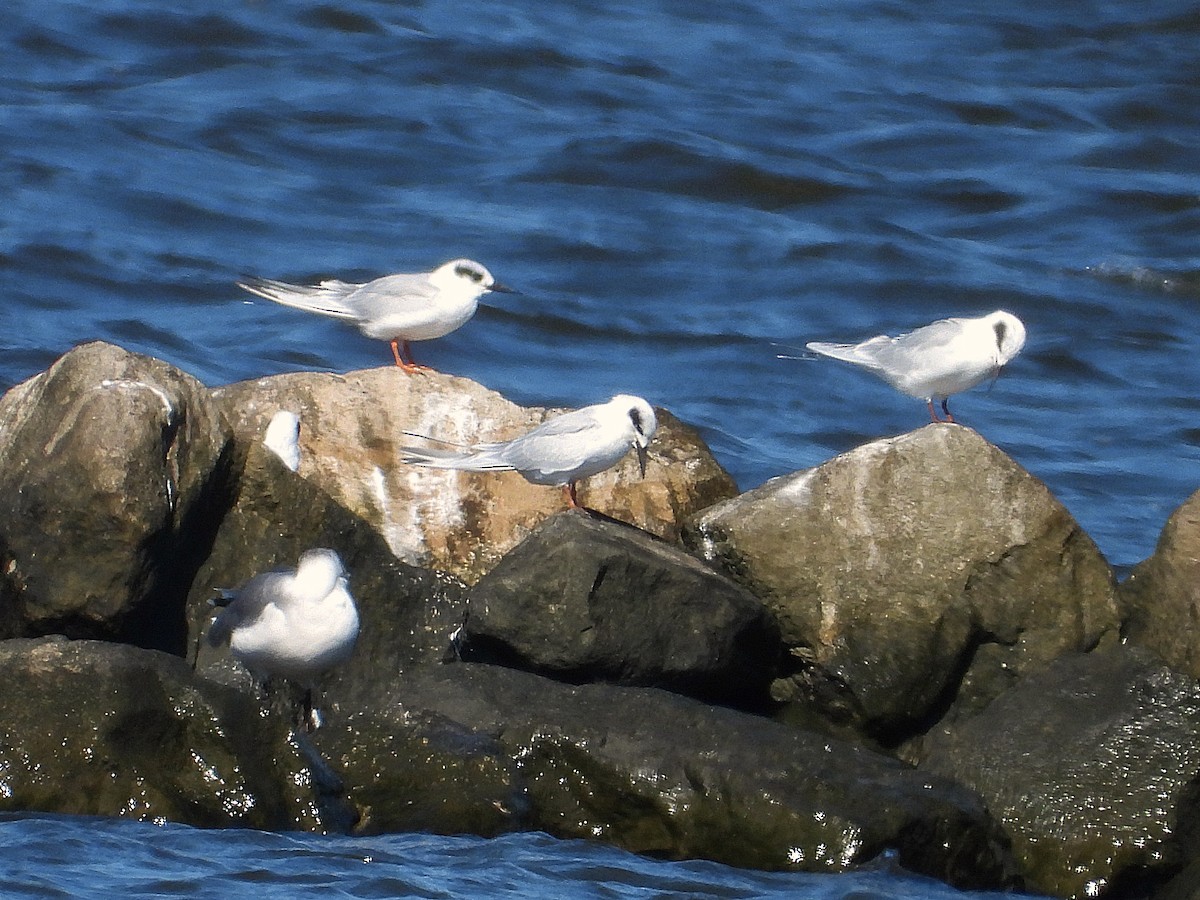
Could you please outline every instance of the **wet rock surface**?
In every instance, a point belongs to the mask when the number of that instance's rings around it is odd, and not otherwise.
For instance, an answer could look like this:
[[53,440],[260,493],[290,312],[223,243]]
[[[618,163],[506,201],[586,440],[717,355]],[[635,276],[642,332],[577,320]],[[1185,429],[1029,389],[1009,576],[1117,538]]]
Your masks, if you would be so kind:
[[510,759],[520,793],[498,801],[511,823],[561,836],[604,840],[635,851],[673,858],[700,857],[744,866],[836,872],[871,859],[887,848],[895,848],[903,866],[965,886],[1013,884],[1015,875],[1004,838],[974,794],[950,782],[925,776],[886,756],[753,716],[657,690],[606,685],[566,685],[521,671],[480,664],[463,663],[415,670],[398,683],[390,699],[398,735],[425,730],[433,720]]
[[1063,897],[1140,896],[1198,856],[1196,787],[1200,780],[1200,687],[1190,678],[1165,668],[1146,652],[1119,648],[1105,652],[1065,656],[996,700],[979,715],[931,735],[928,755],[920,769],[954,779],[979,791],[989,809],[1003,821],[1030,889]]
[[0,810],[34,810],[168,820],[210,827],[323,830],[327,823],[346,820],[339,801],[327,806],[300,749],[288,739],[289,724],[240,692],[195,678],[189,666],[177,657],[108,642],[40,638],[0,641],[0,679],[10,688],[0,694]]

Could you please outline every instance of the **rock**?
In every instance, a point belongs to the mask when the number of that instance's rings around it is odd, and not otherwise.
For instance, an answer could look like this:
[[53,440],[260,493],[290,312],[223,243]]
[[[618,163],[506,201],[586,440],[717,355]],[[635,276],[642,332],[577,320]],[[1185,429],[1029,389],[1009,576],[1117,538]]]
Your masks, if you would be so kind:
[[771,480],[757,489],[701,513],[684,532],[685,544],[761,596],[777,615],[785,645],[792,656],[792,674],[774,685],[775,696],[791,702],[795,716],[810,720],[816,712],[834,726],[860,731],[892,747],[923,732],[949,709],[976,710],[1022,676],[1062,654],[1116,641],[1118,624],[1111,570],[1093,543],[1044,485],[967,427],[932,424],[916,432],[867,444],[816,468]]
[[462,654],[464,658],[502,663],[575,683],[597,681],[660,687],[716,702],[760,710],[769,704],[768,688],[776,670],[780,636],[773,617],[756,597],[688,555],[637,529],[572,510],[551,517],[471,588]]
[[348,715],[331,716],[312,739],[345,784],[345,798],[357,815],[356,833],[369,834],[418,831],[442,834],[473,834],[486,837],[531,828],[520,761],[513,758],[492,735],[473,731],[437,713],[409,712],[381,689],[376,702]]
[[[391,699],[378,705],[378,715],[391,715],[395,734],[420,733],[431,720],[500,751],[515,764],[520,794],[497,800],[521,827],[543,830],[561,837],[601,840],[633,851],[668,858],[703,858],[749,868],[839,872],[894,848],[901,866],[966,887],[1010,887],[1016,883],[1004,839],[976,796],[949,781],[918,773],[889,757],[762,718],[653,689],[598,685],[569,686],[517,670],[472,663],[414,669],[396,684]],[[382,783],[404,780],[407,760],[396,757],[379,770]],[[495,749],[475,752],[500,771]],[[375,812],[374,827],[387,832],[394,825]],[[455,781],[446,778],[445,790],[453,796]],[[418,803],[428,802],[418,783]]]
[[[461,443],[510,439],[557,412],[522,408],[469,380],[433,373],[411,376],[392,366],[345,374],[298,373],[229,385],[212,394],[237,432],[258,443],[270,418],[280,409],[296,412],[301,418],[300,473],[381,532],[394,554],[404,562],[450,572],[472,584],[546,517],[564,508],[558,488],[532,486],[516,473],[459,473],[404,465],[398,461],[398,447],[422,443],[405,431]],[[686,516],[736,493],[735,486],[694,431],[661,411],[658,434],[650,446],[650,467],[642,481],[632,452],[620,465],[580,484],[580,502],[672,541]]]
[[105,642],[45,638],[0,641],[0,680],[10,688],[0,694],[0,810],[119,816],[145,820],[168,820],[201,826],[321,830],[334,815],[320,809],[312,771],[295,745],[288,742],[288,724],[276,716],[263,716],[259,707],[234,690],[196,679],[184,661],[166,654]]
[[303,552],[319,546],[337,550],[350,575],[350,589],[360,613],[360,631],[351,659],[325,679],[318,703],[327,718],[344,709],[347,714],[371,703],[379,678],[390,678],[413,665],[439,661],[452,650],[452,639],[466,615],[465,586],[451,576],[410,566],[395,559],[380,534],[311,482],[291,472],[272,451],[260,444],[245,443],[233,456],[237,487],[227,514],[223,517],[208,558],[198,573],[187,601],[191,659],[204,676],[240,685],[258,695],[257,689],[230,656],[228,647],[211,648],[204,637],[216,611],[208,602],[219,589],[238,586],[252,576],[278,567],[294,567]]
[[1195,858],[1194,829],[1185,824],[1196,821],[1195,785],[1200,774],[1200,685],[1163,667],[1143,650],[1118,649],[1066,656],[1024,680],[977,715],[931,735],[929,752],[921,770],[954,778],[978,791],[1009,833],[1029,889],[1062,897],[1141,896],[1179,870],[1187,857]]
[[1192,862],[1181,872],[1162,887],[1153,891],[1149,896],[1151,900],[1197,900],[1200,896],[1200,858],[1194,858]]
[[182,601],[216,527],[216,496],[225,488],[227,438],[201,384],[168,364],[100,342],[72,349],[46,371],[11,389],[0,401],[0,638],[61,633],[72,637],[117,640],[183,654],[186,634]]
[[1131,643],[1150,649],[1171,667],[1200,679],[1200,643],[1197,639],[1197,624],[1200,620],[1200,490],[1173,512],[1164,527],[1153,555],[1135,567],[1118,591],[1118,599],[1126,619],[1125,636]]

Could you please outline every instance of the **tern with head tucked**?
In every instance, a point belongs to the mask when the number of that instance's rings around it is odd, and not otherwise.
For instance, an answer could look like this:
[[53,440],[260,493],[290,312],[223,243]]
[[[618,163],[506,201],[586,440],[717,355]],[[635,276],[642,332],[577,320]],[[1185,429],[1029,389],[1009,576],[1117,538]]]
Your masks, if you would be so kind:
[[1005,311],[997,311],[979,318],[950,318],[938,321],[898,337],[878,336],[856,344],[812,342],[805,345],[810,351],[857,365],[869,370],[905,394],[927,401],[932,421],[940,421],[933,404],[939,402],[948,422],[955,422],[948,408],[948,397],[995,377],[1023,348],[1026,338],[1025,326],[1017,317]]
[[260,278],[248,278],[237,285],[246,291],[279,304],[350,321],[367,337],[390,341],[396,365],[410,373],[426,368],[414,364],[409,343],[441,337],[463,326],[475,314],[480,296],[489,292],[516,293],[512,289],[498,283],[485,267],[469,259],[454,259],[427,273],[393,274],[362,284],[329,279],[311,287]]
[[576,482],[610,468],[632,449],[637,453],[641,475],[646,475],[647,448],[657,429],[657,419],[651,406],[639,396],[618,395],[606,403],[589,406],[550,419],[526,433],[509,441],[446,449],[401,448],[402,462],[420,466],[471,471],[516,471],[533,484],[562,486],[568,506],[577,509]]
[[317,677],[349,659],[359,633],[359,618],[355,602],[348,589],[348,577],[339,555],[331,549],[313,549],[302,554],[296,569],[272,571],[255,576],[234,591],[225,591],[211,603],[222,608],[208,631],[208,642],[215,647],[228,642],[232,655],[260,682],[279,676],[305,687],[305,721],[312,727],[315,722],[311,702]]

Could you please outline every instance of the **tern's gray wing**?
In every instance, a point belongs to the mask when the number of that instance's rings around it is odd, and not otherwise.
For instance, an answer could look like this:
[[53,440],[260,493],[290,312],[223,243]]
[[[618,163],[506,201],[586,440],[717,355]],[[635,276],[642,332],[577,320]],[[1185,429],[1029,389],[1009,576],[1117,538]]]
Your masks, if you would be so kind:
[[587,410],[579,410],[549,420],[526,434],[508,442],[503,451],[504,459],[522,473],[549,476],[555,473],[570,472],[583,466],[595,452],[597,441],[605,441],[604,428]]
[[234,630],[254,622],[271,603],[276,603],[289,597],[293,575],[290,571],[267,572],[252,578],[234,593],[232,599],[220,612],[208,631],[208,641],[213,647],[226,643]]
[[383,277],[360,286],[344,300],[360,319],[367,320],[376,319],[402,308],[415,310],[423,308],[433,308],[439,292],[430,281],[428,275],[423,273],[408,274],[402,273]]
[[872,349],[871,356],[877,366],[891,372],[904,371],[914,368],[930,358],[935,357],[962,334],[961,321],[954,319],[944,319],[883,342]]

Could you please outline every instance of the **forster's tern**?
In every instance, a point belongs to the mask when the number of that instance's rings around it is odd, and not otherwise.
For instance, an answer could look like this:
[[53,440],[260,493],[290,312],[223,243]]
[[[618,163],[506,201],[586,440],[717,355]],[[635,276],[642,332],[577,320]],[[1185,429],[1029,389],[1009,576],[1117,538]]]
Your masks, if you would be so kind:
[[401,448],[403,462],[428,467],[474,471],[515,470],[533,484],[562,486],[569,507],[578,507],[575,482],[614,466],[631,448],[636,451],[641,472],[644,478],[647,459],[647,447],[657,428],[655,412],[643,398],[629,395],[618,395],[606,403],[590,406],[550,419],[523,435],[508,441],[444,449]]
[[235,591],[225,592],[211,603],[223,607],[208,631],[208,642],[215,647],[228,641],[232,655],[261,682],[277,676],[293,681],[305,688],[305,722],[311,726],[315,723],[311,702],[314,683],[319,675],[349,658],[359,633],[359,619],[355,603],[348,590],[347,574],[337,553],[328,549],[312,549],[301,555],[297,569],[273,571],[255,576]]
[[857,344],[813,342],[806,345],[813,352],[859,365],[871,371],[905,394],[927,401],[932,421],[941,421],[935,412],[934,401],[939,401],[948,422],[955,421],[947,406],[948,396],[964,391],[998,375],[1001,369],[1019,353],[1026,341],[1026,329],[1019,319],[1004,310],[977,318],[951,318],[938,321],[898,337],[878,336]]
[[438,338],[458,329],[474,316],[481,295],[490,291],[516,293],[511,289],[498,283],[484,266],[469,259],[454,259],[427,273],[393,274],[362,284],[328,280],[311,287],[252,277],[237,283],[240,287],[256,295],[284,305],[352,321],[365,336],[390,341],[396,364],[411,373],[422,368],[413,362],[409,342]]

